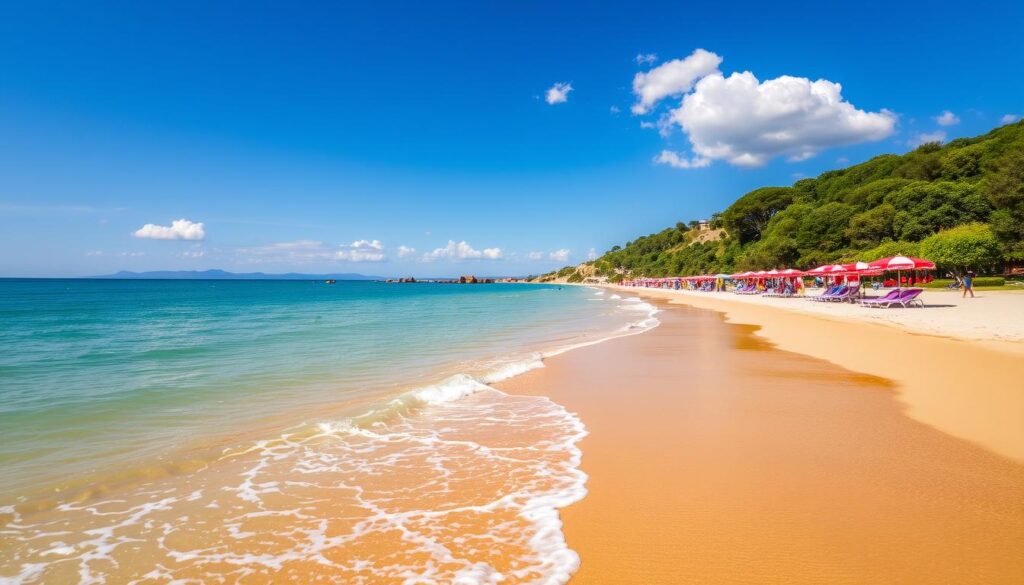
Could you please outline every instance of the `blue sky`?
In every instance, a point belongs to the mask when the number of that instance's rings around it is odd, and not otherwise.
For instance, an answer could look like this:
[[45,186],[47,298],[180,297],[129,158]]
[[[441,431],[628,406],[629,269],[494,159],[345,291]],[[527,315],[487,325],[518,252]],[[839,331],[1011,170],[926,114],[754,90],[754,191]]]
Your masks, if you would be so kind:
[[546,271],[677,222],[706,217],[753,187],[784,184],[884,152],[904,152],[921,139],[976,135],[1001,124],[1002,117],[1024,114],[1024,80],[1018,30],[1024,11],[1018,3],[902,3],[732,3],[376,2],[357,5],[278,3],[36,3],[0,7],[0,276],[91,275],[121,270],[222,268],[237,271],[359,272],[379,275],[522,274]]

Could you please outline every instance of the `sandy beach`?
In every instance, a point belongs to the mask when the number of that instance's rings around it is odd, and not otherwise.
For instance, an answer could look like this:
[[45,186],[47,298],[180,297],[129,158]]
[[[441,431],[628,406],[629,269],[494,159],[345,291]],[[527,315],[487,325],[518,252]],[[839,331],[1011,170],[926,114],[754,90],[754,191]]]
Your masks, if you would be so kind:
[[589,495],[561,512],[569,545],[581,555],[581,567],[572,582],[586,583],[1014,583],[1024,575],[1024,522],[1023,407],[1018,381],[1024,376],[1024,362],[1014,344],[993,340],[973,342],[912,333],[890,324],[847,319],[842,327],[795,299],[789,309],[733,300],[734,295],[700,295],[630,289],[616,294],[662,298],[661,325],[652,331],[573,351],[548,360],[547,366],[500,384],[505,391],[546,395],[580,415],[590,434],[580,444]]
[[726,293],[706,293],[650,289],[627,289],[620,291],[721,312],[729,322],[757,326],[756,335],[785,350],[822,359],[852,371],[891,380],[910,417],[1024,463],[1024,394],[1020,382],[1024,377],[1024,294],[1013,292],[981,292],[976,299],[963,299],[955,292],[929,291],[924,294],[926,309],[870,309],[850,304],[809,302],[798,298],[785,299]]

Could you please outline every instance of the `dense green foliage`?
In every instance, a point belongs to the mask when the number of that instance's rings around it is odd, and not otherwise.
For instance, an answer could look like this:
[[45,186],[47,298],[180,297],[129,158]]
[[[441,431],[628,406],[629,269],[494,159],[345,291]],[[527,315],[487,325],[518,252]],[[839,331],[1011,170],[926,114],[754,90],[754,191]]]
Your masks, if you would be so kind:
[[831,262],[875,259],[896,254],[919,255],[935,260],[941,270],[991,271],[1024,261],[1024,121],[996,129],[981,137],[957,139],[945,145],[930,142],[905,155],[882,155],[849,168],[825,172],[816,178],[800,180],[788,187],[765,187],[749,192],[712,219],[712,227],[724,229],[710,238],[692,222],[683,223],[614,248],[594,262],[597,274],[608,277],[685,275],[787,267],[807,268]]
[[937,263],[954,270],[958,274],[962,274],[970,268],[988,272],[1001,261],[1000,244],[987,224],[974,223],[959,226],[942,231],[930,236],[921,242],[921,254]]

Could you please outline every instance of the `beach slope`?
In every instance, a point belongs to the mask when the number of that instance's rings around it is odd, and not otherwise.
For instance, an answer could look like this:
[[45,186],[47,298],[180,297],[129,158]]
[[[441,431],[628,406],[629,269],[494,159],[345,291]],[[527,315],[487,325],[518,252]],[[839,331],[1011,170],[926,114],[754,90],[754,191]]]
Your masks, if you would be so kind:
[[[827,361],[781,350],[753,334],[756,327],[726,323],[720,313],[662,303],[661,326],[652,331],[569,352],[549,360],[546,367],[502,383],[504,391],[544,394],[580,414],[590,433],[581,443],[589,495],[562,512],[568,544],[582,556],[576,583],[1011,583],[1024,575],[1024,507],[1024,465],[909,417],[893,382],[852,372]],[[827,332],[828,326],[806,332],[809,337]],[[919,337],[904,334],[910,345]]]

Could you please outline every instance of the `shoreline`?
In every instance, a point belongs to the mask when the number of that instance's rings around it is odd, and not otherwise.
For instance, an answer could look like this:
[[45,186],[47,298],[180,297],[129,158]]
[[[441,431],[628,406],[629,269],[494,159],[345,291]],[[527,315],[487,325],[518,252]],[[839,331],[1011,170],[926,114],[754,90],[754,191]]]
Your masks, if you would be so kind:
[[[753,317],[696,307],[665,290],[669,297],[658,300],[660,326],[641,335],[619,338],[557,356],[543,367],[495,385],[505,393],[545,395],[579,415],[590,433],[579,444],[589,494],[560,512],[568,545],[582,557],[574,583],[882,582],[1002,582],[1024,570],[1024,559],[1014,552],[1024,533],[1024,514],[1011,503],[1024,497],[1024,465],[990,451],[912,419],[899,383],[812,357],[779,334],[780,323],[741,324]],[[952,342],[877,325],[873,327],[904,338],[909,352],[921,344]],[[812,342],[829,321],[804,315]],[[637,289],[611,290],[656,298]]]
[[[908,416],[1020,462],[1024,462],[1024,391],[1020,387],[1020,380],[1024,379],[1024,343],[994,339],[974,339],[957,335],[939,336],[926,331],[916,330],[903,323],[873,319],[876,313],[890,310],[807,302],[800,299],[775,299],[743,297],[729,293],[704,293],[614,286],[607,289],[721,313],[727,322],[757,327],[755,334],[781,349],[821,359],[852,371],[891,380],[901,401],[907,408]],[[927,309],[892,309],[890,315],[909,314],[918,319],[931,318]],[[1010,318],[1024,318],[1024,295],[1018,296],[1022,310]],[[940,314],[930,326],[942,327]],[[857,318],[856,310],[865,313],[864,317]]]

